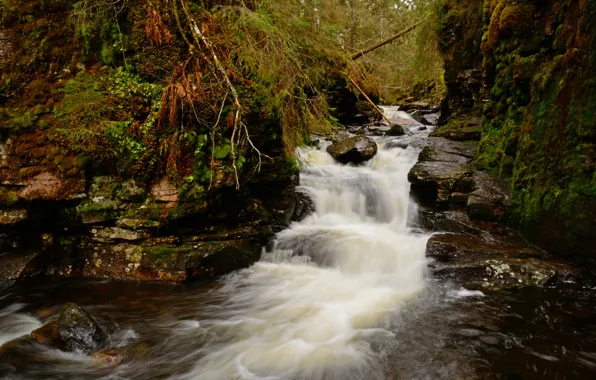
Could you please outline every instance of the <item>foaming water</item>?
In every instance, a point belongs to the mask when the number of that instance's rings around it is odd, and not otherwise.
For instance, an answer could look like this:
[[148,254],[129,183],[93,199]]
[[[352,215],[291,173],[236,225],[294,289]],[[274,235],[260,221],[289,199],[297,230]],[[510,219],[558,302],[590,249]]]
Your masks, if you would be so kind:
[[410,202],[407,173],[415,161],[417,152],[412,149],[384,149],[381,141],[380,150],[375,158],[363,166],[345,166],[337,163],[321,148],[300,150],[299,156],[303,164],[300,187],[313,198],[316,208],[313,214],[279,234],[272,252],[264,252],[260,262],[248,269],[228,277],[218,293],[224,302],[208,312],[214,318],[200,323],[206,333],[218,337],[190,372],[180,378],[189,379],[383,379],[380,346],[392,336],[389,327],[389,319],[398,314],[403,305],[425,287],[425,247],[428,236],[413,234],[407,226]]
[[35,329],[41,326],[40,321],[32,316],[18,312],[26,305],[17,303],[0,310],[0,345],[20,337],[31,333]]

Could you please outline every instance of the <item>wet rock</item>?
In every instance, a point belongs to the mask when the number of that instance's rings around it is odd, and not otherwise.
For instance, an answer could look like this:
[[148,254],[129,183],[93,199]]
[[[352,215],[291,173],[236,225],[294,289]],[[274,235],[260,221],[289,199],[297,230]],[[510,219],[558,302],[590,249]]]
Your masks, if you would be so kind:
[[14,224],[18,223],[27,219],[28,213],[26,209],[14,209],[12,210],[0,210],[0,225],[5,225]]
[[422,122],[422,115],[420,111],[421,110],[415,110],[414,112],[410,113],[410,116],[415,120],[420,123]]
[[[473,160],[476,155],[477,147],[475,144],[469,143],[452,141],[444,138],[431,137],[427,140],[429,140],[429,145],[433,147],[435,151],[456,155],[462,156],[467,158],[469,163]],[[432,158],[428,158],[428,160],[433,160]]]
[[353,136],[355,137],[344,138],[334,143],[327,148],[327,152],[338,161],[343,164],[350,163],[355,163],[357,164],[369,160],[376,155],[378,148],[376,143],[371,139],[364,136]]
[[484,172],[476,172],[474,175],[474,182],[475,190],[471,192],[467,201],[468,212],[470,216],[475,219],[491,221],[497,220],[504,214],[511,203],[511,197],[508,189],[501,179],[494,175]]
[[437,113],[428,113],[422,117],[421,123],[425,124],[426,125],[437,125],[439,118],[439,114]]
[[407,149],[407,148],[409,145],[409,143],[405,141],[395,140],[393,140],[386,144],[387,149],[388,148],[396,148]]
[[442,162],[430,161],[428,162],[419,162],[412,168],[408,174],[408,179],[412,186],[412,191],[419,200],[427,204],[436,202],[439,207],[447,207],[450,193],[459,189],[471,187],[473,170],[470,164],[451,162]]
[[383,136],[389,131],[390,127],[391,126],[385,125],[370,125],[372,126],[368,126],[367,131],[368,129],[368,134],[374,136]]
[[417,110],[422,111],[426,110],[429,111],[434,108],[428,103],[426,102],[411,102],[407,103],[404,103],[398,106],[400,111],[409,112],[409,113]]
[[476,119],[472,119],[471,121],[452,121],[448,124],[440,127],[431,133],[431,137],[441,137],[456,141],[479,141],[481,137],[482,127],[478,124],[476,124]]
[[406,134],[407,128],[399,124],[392,124],[389,129],[386,133],[386,135],[391,136],[402,136]]
[[58,320],[51,320],[45,324],[41,327],[31,332],[31,338],[36,342],[40,344],[46,344],[54,346],[60,349],[63,345],[63,343],[58,325]]
[[425,227],[431,231],[442,232],[460,233],[464,234],[481,235],[487,233],[499,232],[502,230],[496,225],[480,221],[471,220],[467,213],[461,209],[457,211],[433,212],[425,214]]
[[261,252],[261,245],[247,240],[239,240],[235,241],[209,242],[199,243],[196,250],[189,254],[187,262],[187,271],[191,279],[198,280],[212,279],[239,269],[247,268],[258,260]]
[[122,363],[124,359],[122,355],[116,350],[112,349],[106,349],[95,353],[91,355],[91,359],[92,358],[96,364],[107,367],[115,367]]
[[494,290],[527,286],[543,285],[556,281],[563,281],[573,278],[577,278],[580,274],[578,270],[534,248],[515,236],[501,237],[497,238],[493,235],[488,237],[454,234],[434,235],[427,243],[427,255],[435,260],[431,266],[436,277],[455,281],[470,289],[478,288]]
[[45,252],[39,251],[34,251],[32,252],[10,252],[0,253],[0,279],[9,280],[13,280],[30,278],[43,273],[45,269],[44,265],[45,257]]
[[185,262],[187,253],[191,251],[193,247],[177,247],[154,245],[146,247],[128,243],[120,243],[100,246],[92,244],[85,262],[83,273],[84,277],[97,278],[108,278],[120,280],[151,281],[182,282],[186,281]]
[[149,238],[152,235],[145,231],[135,230],[130,230],[122,228],[116,227],[108,227],[104,228],[96,228],[91,231],[92,233],[93,239],[102,242],[108,242],[116,240],[122,240],[133,241],[145,239]]
[[96,350],[109,339],[109,335],[89,313],[81,307],[73,303],[66,303],[62,309],[57,324],[61,339],[64,343],[67,350],[89,354]]
[[353,126],[348,128],[348,131],[353,134],[358,135],[364,135],[366,134],[366,130],[365,127],[361,126]]
[[145,228],[156,228],[160,227],[161,223],[157,221],[146,219],[125,218],[117,219],[116,225],[119,227],[132,229]]
[[435,145],[429,145],[422,150],[419,156],[419,162],[446,162],[466,164],[471,164],[472,158],[462,155],[451,153],[440,148]]
[[298,188],[296,193],[297,199],[296,205],[293,214],[292,221],[300,221],[302,220],[315,211],[315,204],[310,194],[309,194],[304,190]]
[[412,192],[421,201],[427,204],[434,204],[443,209],[451,208],[465,201],[465,195],[474,190],[473,174],[474,170],[472,163],[475,153],[476,147],[469,144],[447,140],[443,138],[429,138],[429,144],[420,153],[418,162],[411,170],[407,176],[412,186]]

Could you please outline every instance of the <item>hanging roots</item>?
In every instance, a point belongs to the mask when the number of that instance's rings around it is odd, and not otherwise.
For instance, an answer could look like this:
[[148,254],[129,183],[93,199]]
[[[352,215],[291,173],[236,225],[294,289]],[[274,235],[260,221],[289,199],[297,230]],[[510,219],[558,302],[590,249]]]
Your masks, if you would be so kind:
[[160,13],[157,9],[150,7],[146,7],[147,15],[147,22],[145,28],[145,34],[152,46],[159,46],[172,43],[172,37],[171,33],[165,24],[163,18]]

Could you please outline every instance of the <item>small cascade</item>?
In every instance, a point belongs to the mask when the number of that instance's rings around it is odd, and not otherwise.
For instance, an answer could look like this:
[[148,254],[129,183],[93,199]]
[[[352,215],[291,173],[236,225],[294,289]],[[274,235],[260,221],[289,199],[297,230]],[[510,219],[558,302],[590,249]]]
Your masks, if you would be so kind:
[[302,166],[300,190],[310,195],[317,207],[313,214],[278,234],[274,249],[270,252],[264,252],[260,262],[248,269],[229,277],[217,294],[225,301],[209,312],[213,318],[202,325],[206,333],[220,337],[190,372],[180,378],[189,379],[370,379],[382,378],[378,345],[393,335],[388,328],[389,319],[398,314],[401,307],[425,288],[425,247],[428,236],[416,234],[408,227],[411,205],[407,173],[415,162],[418,152],[412,148],[386,148],[388,139],[377,140],[380,150],[372,160],[361,166],[340,165],[325,150],[327,143],[323,142],[319,148],[302,148],[298,153]]

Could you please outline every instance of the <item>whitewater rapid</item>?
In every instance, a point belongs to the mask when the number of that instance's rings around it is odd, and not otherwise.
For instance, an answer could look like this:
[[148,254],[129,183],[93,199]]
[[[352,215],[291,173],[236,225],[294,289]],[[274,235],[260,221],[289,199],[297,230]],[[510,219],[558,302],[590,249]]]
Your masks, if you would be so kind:
[[216,296],[222,300],[217,307],[206,312],[213,318],[200,321],[203,335],[216,336],[191,371],[177,378],[202,380],[231,379],[271,380],[276,379],[383,379],[380,345],[393,338],[388,324],[399,317],[400,308],[425,288],[426,269],[425,248],[428,236],[414,232],[407,224],[415,205],[410,201],[407,173],[416,161],[418,151],[413,148],[386,148],[384,144],[391,139],[378,139],[379,153],[363,166],[340,165],[324,150],[328,143],[321,141],[319,148],[303,148],[298,153],[302,166],[299,190],[310,195],[315,205],[314,213],[277,235],[273,251],[263,253],[261,260],[250,268],[229,276]]

